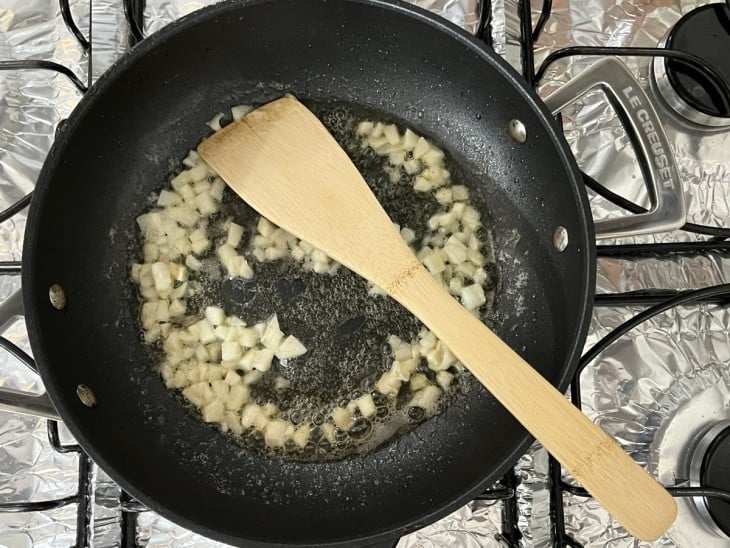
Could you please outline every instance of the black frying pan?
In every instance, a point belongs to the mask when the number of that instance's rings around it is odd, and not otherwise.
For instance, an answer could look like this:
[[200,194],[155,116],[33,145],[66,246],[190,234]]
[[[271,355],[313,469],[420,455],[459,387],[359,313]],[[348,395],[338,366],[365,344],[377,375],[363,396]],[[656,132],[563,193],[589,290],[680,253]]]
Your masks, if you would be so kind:
[[[564,391],[583,344],[594,286],[594,238],[586,198],[572,155],[544,105],[500,59],[464,32],[416,8],[382,1],[267,0],[223,3],[188,16],[147,39],[111,68],[86,95],[58,135],[37,183],[26,230],[23,277],[26,319],[40,374],[59,414],[90,456],[130,493],[152,509],[190,529],[231,544],[353,544],[361,546],[390,541],[452,511],[499,478],[532,441],[525,430],[482,388],[465,391],[440,415],[369,455],[328,463],[287,463],[250,452],[200,421],[165,388],[139,335],[136,295],[127,275],[136,236],[134,218],[147,208],[147,197],[172,175],[172,168],[204,135],[205,121],[236,104],[266,102],[291,91],[306,103],[336,100],[362,105],[428,136],[450,153],[483,203],[494,234],[499,281],[493,314],[487,319],[496,332],[557,387]],[[68,305],[60,312],[49,303],[49,287],[59,283],[65,291]],[[519,145],[506,130],[511,119],[520,120],[528,130],[527,142]],[[76,393],[79,385],[91,387],[98,405],[87,408]],[[561,253],[552,244],[558,226],[566,228],[570,243]]]

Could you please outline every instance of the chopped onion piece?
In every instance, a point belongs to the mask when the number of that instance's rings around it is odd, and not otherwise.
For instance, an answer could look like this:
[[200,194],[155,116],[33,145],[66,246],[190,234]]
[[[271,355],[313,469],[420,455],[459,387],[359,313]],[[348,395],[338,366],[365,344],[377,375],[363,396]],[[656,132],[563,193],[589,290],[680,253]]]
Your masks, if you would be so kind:
[[452,197],[454,201],[465,201],[469,199],[469,195],[468,188],[463,185],[455,185],[451,187],[452,193]]
[[353,401],[360,410],[362,416],[369,419],[373,417],[377,414],[377,410],[374,401],[372,397],[369,393],[367,393]]
[[375,388],[382,394],[391,397],[397,396],[401,385],[401,378],[391,370],[384,373],[376,384]]
[[239,343],[235,341],[228,342],[222,342],[222,360],[225,362],[233,362],[241,359],[243,355],[243,351]]
[[387,295],[386,291],[374,284],[369,282],[368,287],[368,294],[372,296],[383,296]]
[[465,206],[463,214],[461,217],[464,226],[472,230],[477,230],[481,225],[480,215],[477,210],[470,206]]
[[340,407],[336,407],[331,414],[334,424],[343,430],[347,430],[353,422],[353,417],[349,410],[345,408]]
[[408,405],[412,407],[420,407],[428,411],[432,409],[441,394],[441,390],[437,386],[429,385],[415,393]]
[[195,199],[195,203],[196,207],[201,214],[205,216],[212,214],[218,210],[218,206],[213,199],[210,194],[206,193],[200,193]]
[[216,178],[211,185],[209,193],[213,198],[219,202],[222,200],[223,195],[226,185],[224,181],[220,178]]
[[247,114],[253,110],[253,107],[249,105],[238,105],[231,108],[232,117],[236,122],[242,118]]
[[266,348],[256,351],[255,359],[253,364],[253,368],[259,371],[264,372],[268,371],[271,367],[272,359],[273,361],[274,354],[273,350]]
[[432,190],[433,186],[432,182],[422,176],[417,176],[413,186],[414,190],[418,192],[427,192]]
[[191,175],[190,170],[184,170],[171,180],[171,185],[173,189],[178,190],[185,185],[193,182],[193,179]]
[[168,217],[187,227],[193,227],[198,221],[198,215],[188,206],[181,205],[174,207],[168,208],[164,211]]
[[442,204],[450,204],[453,200],[452,188],[449,187],[439,189],[436,193],[435,197],[438,202]]
[[244,375],[243,380],[244,385],[249,385],[254,384],[260,380],[263,376],[263,372],[257,370],[253,370]]
[[436,338],[433,332],[427,330],[424,335],[420,338],[419,343],[420,349],[422,353],[426,353],[430,350],[436,346],[437,342]]
[[356,131],[357,135],[364,136],[369,135],[372,131],[374,127],[373,122],[367,121],[363,121],[358,124]]
[[211,183],[207,178],[202,180],[196,181],[193,184],[193,189],[196,194],[200,194],[207,191],[211,188]]
[[238,246],[242,238],[244,231],[242,226],[232,222],[229,225],[228,230],[227,239],[226,243],[234,248]]
[[150,243],[146,243],[143,247],[143,253],[144,259],[146,263],[151,263],[159,260],[160,253],[159,252],[159,248],[156,244]]
[[212,326],[216,326],[223,325],[225,321],[225,312],[222,308],[214,306],[208,306],[205,310],[205,314],[206,318]]
[[409,385],[411,390],[415,392],[422,389],[429,385],[429,381],[425,374],[417,373],[411,376]]
[[403,139],[403,145],[404,149],[408,151],[412,151],[415,147],[419,139],[418,135],[409,129],[406,129]]
[[[405,161],[405,151],[401,150],[398,151],[394,151],[389,154],[389,162],[394,166],[401,166]],[[396,182],[400,179],[400,175],[398,171],[394,170],[392,174],[391,181]]]
[[223,402],[219,400],[216,400],[202,408],[202,412],[203,420],[208,423],[215,422],[220,422],[224,419],[225,407]]
[[440,368],[441,370],[445,370],[453,366],[456,362],[456,358],[450,350],[450,349],[441,343],[440,343],[443,347],[443,355]]
[[397,128],[394,124],[388,124],[383,129],[383,133],[387,140],[390,145],[396,145],[400,143],[401,137]]
[[264,256],[267,261],[274,261],[286,257],[288,251],[285,249],[273,247],[269,247],[264,250]]
[[381,122],[377,122],[373,127],[370,133],[372,137],[379,137],[383,135],[383,131],[385,126],[386,125]]
[[373,132],[370,137],[368,141],[370,147],[377,151],[386,145],[390,145],[388,139],[383,135],[375,137],[375,132]]
[[415,159],[412,159],[404,161],[403,168],[408,175],[413,175],[420,171],[421,167],[420,161]]
[[164,207],[176,205],[181,203],[182,199],[177,192],[163,189],[160,193],[157,202],[158,207]]
[[257,225],[257,229],[259,233],[265,237],[270,237],[276,229],[276,227],[266,219],[264,217],[260,217]]
[[202,264],[194,255],[190,254],[185,256],[185,265],[192,270],[197,271],[202,268]]
[[444,152],[432,146],[428,151],[421,156],[416,156],[414,149],[414,156],[421,159],[425,163],[430,167],[435,167],[440,166],[443,161],[444,157]]
[[228,375],[233,375],[239,379],[238,383],[234,383],[230,388],[230,391],[228,399],[225,406],[230,410],[239,411],[250,399],[250,393],[248,387],[247,387],[240,383],[240,377],[235,373],[229,370]]
[[400,234],[403,239],[407,244],[411,244],[416,239],[416,235],[414,231],[407,227],[405,227],[400,230]]
[[278,349],[283,337],[283,334],[279,326],[277,315],[275,313],[269,320],[266,325],[266,328],[261,338],[261,344],[275,352]]
[[456,271],[467,276],[472,279],[473,279],[476,271],[476,267],[473,263],[469,262],[464,262],[456,265]]
[[307,350],[305,346],[295,337],[293,335],[289,335],[279,346],[276,352],[276,357],[281,360],[294,358],[303,355]]
[[243,434],[243,429],[240,423],[240,419],[236,413],[230,411],[225,414],[225,421],[222,426],[228,427],[234,434],[239,435]]
[[467,254],[468,250],[466,246],[457,240],[451,242],[447,242],[443,249],[444,249],[444,253],[447,257],[450,263],[454,264],[458,264],[463,262],[467,260]]
[[440,251],[434,251],[423,259],[423,263],[432,275],[436,275],[444,271],[445,267],[445,264]]
[[252,428],[255,424],[265,426],[268,422],[260,407],[254,403],[249,403],[244,406],[241,419],[242,428]]
[[218,131],[222,129],[220,122],[223,119],[224,115],[223,113],[217,113],[212,119],[207,122],[207,125],[214,131]]
[[208,382],[198,382],[191,385],[182,392],[184,397],[189,401],[198,407],[202,407],[213,400],[213,394],[212,390],[208,384]]
[[467,253],[469,261],[470,261],[476,266],[480,267],[484,266],[485,262],[486,262],[484,256],[477,250],[473,249],[469,249]]
[[335,427],[332,423],[326,422],[320,426],[321,429],[326,439],[331,442],[335,441],[334,437],[334,433]]
[[307,424],[303,424],[294,430],[294,432],[291,436],[291,438],[298,447],[303,448],[306,446],[309,441],[310,435],[310,426]]
[[238,340],[241,345],[246,348],[254,348],[259,341],[259,336],[255,329],[246,327],[241,327],[237,329],[238,336]]
[[480,284],[475,283],[466,287],[461,290],[461,301],[464,307],[468,310],[475,310],[486,303],[486,299],[483,288]]
[[289,388],[291,384],[289,380],[281,376],[277,376],[275,379],[274,384],[275,389],[279,390],[283,390]]
[[183,159],[183,164],[187,167],[193,167],[201,160],[196,150],[189,150],[188,154],[184,160]]
[[431,148],[431,146],[428,141],[424,137],[420,137],[415,145],[413,149],[413,156],[415,159],[419,159],[425,155]]
[[163,262],[155,262],[152,266],[152,274],[153,276],[155,289],[159,292],[167,291],[171,288],[172,280],[167,264]]
[[190,176],[193,182],[196,181],[205,179],[210,173],[209,169],[206,163],[202,162],[197,165],[189,170]]
[[461,291],[463,287],[463,283],[461,279],[457,277],[452,277],[449,282],[449,288],[450,292],[454,295],[460,295]]

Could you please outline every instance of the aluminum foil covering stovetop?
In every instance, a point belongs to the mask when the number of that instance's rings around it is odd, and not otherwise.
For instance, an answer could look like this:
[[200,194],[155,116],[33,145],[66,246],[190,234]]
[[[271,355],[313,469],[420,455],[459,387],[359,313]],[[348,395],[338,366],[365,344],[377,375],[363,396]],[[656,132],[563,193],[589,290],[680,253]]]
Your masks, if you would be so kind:
[[[53,138],[56,124],[71,112],[80,95],[66,78],[46,71],[24,71],[0,72],[0,208],[4,208],[21,198],[31,190]],[[7,502],[53,498],[73,494],[76,489],[76,456],[57,454],[48,444],[45,422],[31,417],[0,412],[0,500]],[[82,80],[86,80],[88,60],[62,21],[57,0],[4,0],[0,5],[0,61],[34,58],[53,60],[70,67]],[[13,547],[74,544],[76,513],[72,506],[43,514],[0,514],[0,545]],[[4,352],[0,352],[0,385],[26,390],[42,391],[37,377]],[[25,212],[0,225],[0,261],[20,260],[25,222]],[[88,34],[89,17],[88,2],[72,0],[70,6],[79,26]],[[4,335],[29,351],[24,323],[18,322]],[[4,299],[20,285],[17,278],[0,275],[0,299]]]
[[[730,318],[726,310],[706,306],[677,309],[641,326],[602,355],[582,375],[584,410],[619,439],[626,449],[668,485],[686,483],[681,452],[690,437],[708,422],[730,417],[729,332]],[[79,77],[97,79],[129,46],[121,0],[71,0],[72,12],[86,36],[92,26],[92,55],[87,58],[63,25],[56,0],[5,0],[0,7],[0,60],[31,58],[53,59],[70,67]],[[9,205],[31,189],[52,139],[56,123],[70,112],[80,95],[63,77],[40,71],[0,73],[0,208]],[[681,14],[697,5],[669,0],[614,3],[608,0],[559,1],[553,3],[553,14],[540,41],[536,56],[538,63],[550,50],[569,45],[655,45]],[[46,440],[45,421],[0,412],[0,501],[40,500],[72,494],[76,489],[77,457],[55,453]],[[645,199],[636,162],[614,114],[595,93],[564,112],[566,135],[582,168],[613,190],[641,202]],[[690,218],[695,222],[727,222],[730,190],[730,132],[702,133],[686,128],[668,112],[661,111],[686,184]],[[598,292],[612,292],[654,287],[671,288],[701,287],[730,281],[728,258],[714,255],[691,258],[626,260],[600,259],[598,265]],[[401,547],[504,546],[498,537],[502,519],[500,502],[475,501],[442,520],[399,541]],[[517,464],[519,524],[523,546],[551,546],[546,452],[536,444]],[[74,505],[52,512],[0,515],[0,546],[60,546],[74,543],[76,512]],[[628,537],[595,502],[566,496],[566,517],[569,533],[586,546],[650,546]],[[119,488],[100,471],[95,484],[94,545],[119,546]],[[516,0],[494,0],[491,5],[494,49],[519,69],[519,26]],[[213,542],[182,529],[151,512],[143,512],[138,519],[139,542],[152,546],[214,546]],[[655,546],[724,546],[728,544],[705,533],[682,502],[679,521]],[[147,0],[145,30],[149,33],[210,2],[173,0]],[[478,19],[480,0],[416,0],[419,4],[474,32]],[[38,378],[13,359],[0,352],[0,384],[40,391]],[[19,260],[25,217],[21,214],[0,226],[0,260]],[[587,344],[592,345],[639,308],[600,308],[595,311]],[[591,63],[591,59],[560,61],[549,71],[540,90],[543,95]],[[590,197],[596,218],[619,213],[616,208],[597,196]],[[24,326],[20,321],[5,335],[29,351]],[[18,286],[15,278],[0,275],[0,301]],[[649,90],[647,60],[628,60]],[[667,241],[692,238],[682,233],[642,238],[646,241]],[[535,19],[540,5],[533,6]]]

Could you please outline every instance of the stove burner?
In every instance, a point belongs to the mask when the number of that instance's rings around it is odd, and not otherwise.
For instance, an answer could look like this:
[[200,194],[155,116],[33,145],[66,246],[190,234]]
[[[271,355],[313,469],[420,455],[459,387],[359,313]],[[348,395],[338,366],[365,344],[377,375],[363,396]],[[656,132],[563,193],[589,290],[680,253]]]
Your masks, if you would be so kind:
[[[653,63],[655,82],[660,93],[666,101],[677,113],[693,122],[709,126],[730,126],[730,107],[724,103],[716,87],[709,83],[707,77],[695,68],[675,59],[656,58]],[[711,65],[726,81],[730,82],[730,11],[730,6],[723,4],[711,4],[696,9],[683,16],[665,38],[660,46],[689,53],[701,58]]]
[[[702,435],[694,451],[690,465],[690,480],[692,485],[713,487],[730,491],[730,419],[717,423]],[[715,525],[715,531],[730,538],[730,503],[715,498],[705,497],[696,497],[692,499],[695,506],[702,515],[711,523]]]

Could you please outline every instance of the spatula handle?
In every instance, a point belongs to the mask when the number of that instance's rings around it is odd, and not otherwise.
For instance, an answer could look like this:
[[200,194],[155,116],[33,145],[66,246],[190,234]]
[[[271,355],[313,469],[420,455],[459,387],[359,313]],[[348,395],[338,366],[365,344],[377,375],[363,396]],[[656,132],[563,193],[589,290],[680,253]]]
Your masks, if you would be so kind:
[[447,345],[458,358],[474,375],[581,484],[635,537],[647,541],[654,540],[667,530],[676,517],[676,505],[670,494],[629,457],[612,439],[577,409],[559,392],[489,329],[442,289],[424,268],[416,266],[389,288],[392,296],[412,312]]

